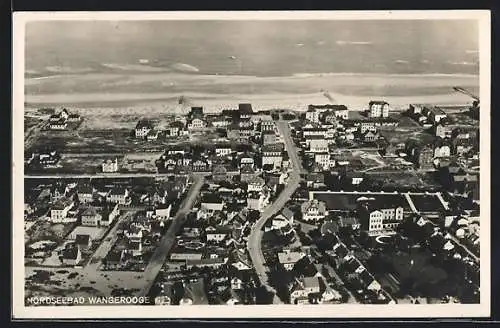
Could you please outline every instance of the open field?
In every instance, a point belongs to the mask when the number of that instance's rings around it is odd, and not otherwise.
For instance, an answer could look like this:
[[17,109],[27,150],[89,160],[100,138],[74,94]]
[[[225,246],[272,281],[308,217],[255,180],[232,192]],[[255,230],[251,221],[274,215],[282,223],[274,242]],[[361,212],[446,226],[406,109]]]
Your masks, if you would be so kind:
[[405,128],[400,127],[393,129],[380,129],[379,131],[381,136],[385,137],[387,141],[391,144],[395,145],[401,143],[405,143],[409,139],[414,139],[419,141],[423,144],[428,144],[432,142],[435,138],[433,135],[425,131],[421,127],[415,128],[411,128],[409,127]]

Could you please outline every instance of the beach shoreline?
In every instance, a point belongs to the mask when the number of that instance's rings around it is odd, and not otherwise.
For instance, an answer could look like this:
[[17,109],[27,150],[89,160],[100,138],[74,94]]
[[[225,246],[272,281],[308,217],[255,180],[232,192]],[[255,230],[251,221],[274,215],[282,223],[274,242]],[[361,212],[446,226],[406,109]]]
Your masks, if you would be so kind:
[[[34,78],[25,80],[25,108],[48,107],[70,107],[91,115],[97,111],[102,116],[107,112],[148,111],[152,113],[183,113],[190,106],[203,106],[208,113],[237,107],[239,103],[251,103],[256,110],[282,109],[305,110],[309,104],[344,104],[352,110],[364,110],[370,100],[386,100],[394,110],[398,110],[412,103],[426,103],[440,105],[464,105],[472,103],[472,98],[452,90],[453,86],[461,86],[476,91],[479,84],[479,76],[459,74],[435,74],[431,75],[334,73],[299,75],[284,77],[266,77],[184,74],[178,73],[152,74],[87,74],[59,75],[49,79]],[[184,102],[179,104],[181,96]]]

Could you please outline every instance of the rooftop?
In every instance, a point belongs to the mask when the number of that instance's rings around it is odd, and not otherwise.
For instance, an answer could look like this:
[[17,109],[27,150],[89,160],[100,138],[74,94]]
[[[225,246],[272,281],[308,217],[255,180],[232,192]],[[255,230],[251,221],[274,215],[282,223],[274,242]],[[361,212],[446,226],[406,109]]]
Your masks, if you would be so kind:
[[388,193],[379,193],[375,194],[358,192],[354,193],[346,193],[317,192],[313,192],[313,197],[324,202],[328,210],[341,211],[351,211],[357,209],[357,200],[361,197],[376,197],[380,202],[394,206],[402,206],[404,210],[411,210],[404,196],[400,194]]
[[279,252],[278,255],[278,259],[281,264],[294,264],[304,257],[306,255],[302,252]]

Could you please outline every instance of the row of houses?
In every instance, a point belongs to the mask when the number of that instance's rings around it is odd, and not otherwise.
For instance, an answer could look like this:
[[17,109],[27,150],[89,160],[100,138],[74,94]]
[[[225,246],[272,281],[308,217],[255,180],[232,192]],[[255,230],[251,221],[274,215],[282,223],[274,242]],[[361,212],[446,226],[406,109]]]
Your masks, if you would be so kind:
[[[359,197],[356,201],[356,221],[359,221],[360,227],[370,235],[375,236],[382,234],[392,233],[403,221],[404,208],[399,204],[386,203],[375,197]],[[329,211],[326,206],[326,203],[317,199],[312,199],[302,203],[300,209],[303,221],[316,223],[324,221],[329,215]]]

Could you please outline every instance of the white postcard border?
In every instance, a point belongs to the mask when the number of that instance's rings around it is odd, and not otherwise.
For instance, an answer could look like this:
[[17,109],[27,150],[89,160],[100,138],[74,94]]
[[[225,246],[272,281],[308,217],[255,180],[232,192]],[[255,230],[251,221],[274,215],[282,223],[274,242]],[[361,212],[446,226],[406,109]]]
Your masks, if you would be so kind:
[[[13,268],[12,291],[12,315],[14,319],[60,319],[81,318],[98,319],[113,318],[120,319],[143,318],[339,318],[393,318],[484,317],[490,315],[490,287],[491,283],[490,264],[490,111],[491,59],[490,12],[486,10],[435,10],[431,11],[297,11],[219,12],[13,12],[13,132],[12,163],[13,193],[12,264]],[[247,20],[298,20],[383,20],[470,19],[479,21],[480,79],[480,96],[481,100],[480,123],[481,136],[480,151],[481,250],[480,279],[480,304],[386,305],[260,305],[227,307],[219,305],[161,307],[155,306],[114,306],[28,307],[24,306],[24,225],[23,221],[24,185],[23,159],[24,147],[23,141],[24,123],[24,62],[25,24],[29,21],[52,20]]]

